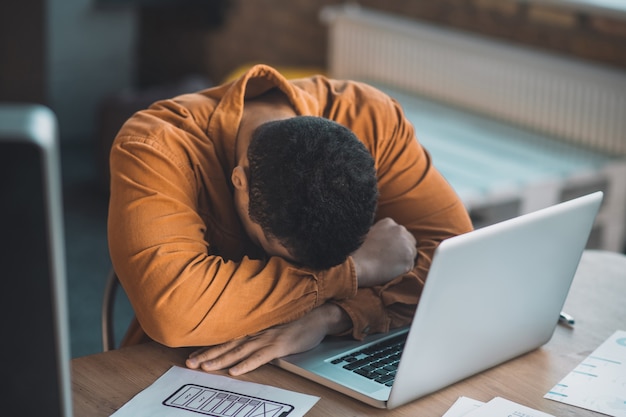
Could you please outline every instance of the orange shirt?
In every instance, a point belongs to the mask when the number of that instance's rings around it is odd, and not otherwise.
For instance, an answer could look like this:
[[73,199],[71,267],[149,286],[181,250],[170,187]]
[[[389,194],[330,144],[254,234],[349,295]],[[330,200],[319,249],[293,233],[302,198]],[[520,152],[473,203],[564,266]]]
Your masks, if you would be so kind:
[[[429,156],[416,139],[413,128],[396,101],[370,86],[352,81],[331,80],[321,76],[289,81],[269,66],[256,65],[236,80],[221,86],[155,103],[149,109],[136,113],[124,124],[115,140],[110,154],[111,190],[108,224],[109,248],[113,264],[142,328],[152,339],[169,346],[201,346],[217,344],[299,318],[314,308],[328,302],[335,302],[348,313],[353,322],[352,336],[360,338],[369,333],[384,332],[410,321],[424,283],[434,249],[441,240],[471,230],[471,223],[464,207],[453,190],[432,164]],[[365,145],[375,159],[380,191],[377,219],[389,217],[408,228],[417,239],[418,261],[414,270],[381,287],[358,289],[352,258],[336,267],[320,272],[299,268],[279,257],[268,257],[252,244],[242,227],[233,205],[231,173],[235,165],[235,139],[243,112],[244,98],[254,97],[276,86],[286,94],[297,114],[325,117],[349,127]]]

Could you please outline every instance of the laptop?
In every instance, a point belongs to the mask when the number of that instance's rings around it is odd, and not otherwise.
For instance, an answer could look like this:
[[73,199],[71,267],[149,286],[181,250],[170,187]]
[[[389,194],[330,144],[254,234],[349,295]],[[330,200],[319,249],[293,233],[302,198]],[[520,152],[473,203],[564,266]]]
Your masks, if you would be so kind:
[[46,106],[25,104],[0,104],[0,255],[0,273],[2,277],[2,289],[0,293],[0,323],[3,334],[2,390],[0,396],[4,415],[72,417],[70,370],[70,357],[66,286],[59,148],[56,117]]
[[[437,249],[411,326],[357,341],[336,337],[329,337],[313,350],[273,360],[274,365],[312,380],[378,408],[395,408],[535,349],[548,342],[554,331],[603,197],[602,191],[591,194],[444,240]],[[375,345],[383,345],[385,353],[373,354]],[[364,363],[371,359],[377,360],[373,366]],[[394,345],[399,345],[400,352],[394,353]]]

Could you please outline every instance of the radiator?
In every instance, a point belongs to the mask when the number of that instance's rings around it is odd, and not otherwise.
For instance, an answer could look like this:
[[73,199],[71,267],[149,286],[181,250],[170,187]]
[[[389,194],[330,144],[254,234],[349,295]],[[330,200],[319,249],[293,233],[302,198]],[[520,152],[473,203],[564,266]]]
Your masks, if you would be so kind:
[[386,84],[521,126],[602,152],[614,155],[626,155],[626,72],[611,68],[477,35],[441,27],[352,5],[326,7],[322,12],[322,20],[327,23],[329,32],[328,72],[335,78],[356,79]]

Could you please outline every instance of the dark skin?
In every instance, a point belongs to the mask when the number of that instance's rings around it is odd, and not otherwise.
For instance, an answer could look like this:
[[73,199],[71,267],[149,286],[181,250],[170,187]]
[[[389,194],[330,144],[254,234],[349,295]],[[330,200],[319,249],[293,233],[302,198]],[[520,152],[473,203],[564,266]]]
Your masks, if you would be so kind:
[[[186,362],[188,368],[209,371],[225,369],[232,375],[244,374],[276,358],[308,350],[318,345],[326,335],[337,334],[348,330],[353,326],[349,317],[337,304],[327,303],[314,309],[298,320],[270,328],[248,336],[218,345],[204,348],[192,353]],[[279,256],[289,261],[294,261],[288,249],[276,240],[265,235],[260,226],[252,221],[248,215],[247,149],[254,129],[263,123],[297,116],[283,94],[273,92],[246,103],[236,142],[236,155],[238,164],[233,170],[231,177],[234,188],[234,199],[238,214],[249,237],[270,256]],[[417,255],[416,240],[408,230],[391,219],[387,218],[379,221],[372,226],[362,246],[349,257],[354,265],[359,288],[381,285],[412,269]]]

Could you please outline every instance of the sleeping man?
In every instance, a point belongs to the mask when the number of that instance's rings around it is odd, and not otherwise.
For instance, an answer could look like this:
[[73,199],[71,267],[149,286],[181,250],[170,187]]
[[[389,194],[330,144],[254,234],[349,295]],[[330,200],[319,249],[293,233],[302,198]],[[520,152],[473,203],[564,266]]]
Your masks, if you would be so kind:
[[173,347],[199,347],[187,360],[187,367],[207,370],[228,369],[233,376],[247,372],[275,358],[313,348],[327,335],[347,335],[361,340],[366,334],[385,332],[410,322],[421,293],[435,248],[442,240],[472,230],[470,219],[458,196],[436,169],[396,100],[361,82],[328,79],[322,75],[290,81],[271,67],[257,64],[231,83],[161,101],[130,117],[115,139],[110,155],[111,187],[108,226],[109,246],[113,266],[137,315],[122,344],[126,345],[151,340]]

